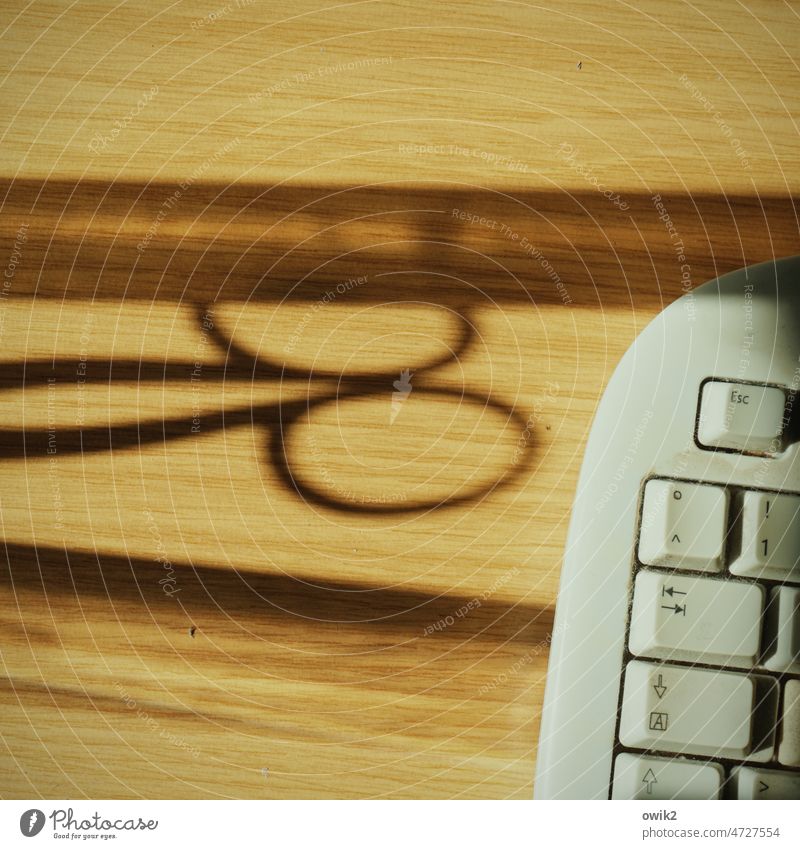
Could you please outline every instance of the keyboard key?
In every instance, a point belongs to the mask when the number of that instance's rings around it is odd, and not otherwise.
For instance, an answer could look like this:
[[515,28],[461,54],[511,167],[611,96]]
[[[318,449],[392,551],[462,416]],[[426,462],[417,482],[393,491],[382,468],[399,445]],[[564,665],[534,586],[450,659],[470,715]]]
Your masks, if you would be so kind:
[[646,482],[639,547],[639,559],[643,564],[700,571],[717,572],[722,570],[727,517],[728,495],[723,487],[654,479]]
[[619,737],[624,746],[661,751],[743,759],[750,753],[753,746],[753,714],[755,698],[755,682],[745,675],[728,672],[632,661],[626,666]]
[[766,627],[766,635],[763,665],[767,668],[777,672],[800,673],[800,588],[783,586],[773,589],[767,608]]
[[744,494],[742,512],[741,552],[731,565],[731,572],[740,575],[800,583],[800,496],[792,495],[749,491]]
[[701,446],[708,448],[725,448],[750,453],[773,454],[781,452],[784,446],[782,436],[786,398],[785,392],[779,388],[715,381],[710,381],[704,384],[702,392],[697,438]]
[[732,784],[735,790],[736,798],[751,800],[759,799],[774,800],[795,800],[800,799],[800,773],[794,773],[764,769],[748,766],[735,769],[732,774]]
[[781,725],[780,738],[778,750],[778,760],[782,765],[800,767],[800,680],[793,679],[786,682],[784,691],[783,710]]
[[753,667],[759,655],[761,625],[765,596],[765,590],[758,584],[701,577],[676,576],[642,569],[636,577],[628,648],[633,654],[667,659],[700,661],[714,664]]
[[680,759],[655,758],[624,753],[615,758],[612,799],[634,799],[657,800],[684,799],[719,799],[724,773],[721,765]]

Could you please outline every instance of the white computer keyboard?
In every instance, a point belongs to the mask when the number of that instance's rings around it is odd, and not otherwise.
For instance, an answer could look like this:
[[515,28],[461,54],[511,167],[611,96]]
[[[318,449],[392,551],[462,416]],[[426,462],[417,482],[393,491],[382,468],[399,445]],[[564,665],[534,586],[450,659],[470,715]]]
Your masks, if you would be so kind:
[[626,354],[605,391],[590,434],[572,516],[557,605],[540,736],[534,792],[537,798],[688,799],[799,799],[800,790],[800,397],[800,257],[750,267],[715,280],[680,298],[647,327]]

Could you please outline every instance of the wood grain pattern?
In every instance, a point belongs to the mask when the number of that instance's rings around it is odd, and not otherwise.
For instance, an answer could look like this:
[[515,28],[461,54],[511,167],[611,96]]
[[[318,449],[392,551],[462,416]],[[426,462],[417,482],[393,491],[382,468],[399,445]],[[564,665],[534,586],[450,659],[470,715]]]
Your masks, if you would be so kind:
[[4,267],[0,295],[0,515],[6,554],[1,579],[1,796],[58,798],[529,797],[557,582],[575,483],[592,414],[617,360],[650,318],[685,290],[742,265],[798,252],[798,16],[789,3],[755,2],[746,9],[718,3],[471,3],[367,2],[332,4],[211,3],[3,3],[0,228]]

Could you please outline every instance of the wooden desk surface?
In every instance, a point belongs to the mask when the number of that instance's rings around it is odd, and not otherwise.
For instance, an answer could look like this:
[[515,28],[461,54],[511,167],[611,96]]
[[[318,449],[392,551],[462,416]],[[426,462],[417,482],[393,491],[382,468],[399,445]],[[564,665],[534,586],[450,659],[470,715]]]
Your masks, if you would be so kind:
[[573,491],[593,410],[619,357],[649,319],[684,289],[742,265],[798,252],[800,20],[789,2],[590,2],[298,2],[291,7],[257,0],[65,4],[5,0],[2,10],[2,219],[0,497],[3,538],[0,793],[6,797],[528,797],[531,791],[550,630]]

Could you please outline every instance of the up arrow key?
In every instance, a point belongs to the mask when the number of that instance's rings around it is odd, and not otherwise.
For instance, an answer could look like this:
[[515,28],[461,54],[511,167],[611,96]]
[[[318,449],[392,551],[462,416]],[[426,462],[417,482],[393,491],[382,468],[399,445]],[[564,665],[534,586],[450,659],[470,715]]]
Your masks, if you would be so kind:
[[646,784],[646,791],[648,795],[652,795],[652,788],[653,784],[657,783],[657,779],[651,768],[647,770],[647,771],[642,780],[642,783]]
[[675,533],[672,538],[671,541],[672,542],[682,543],[677,533]]

